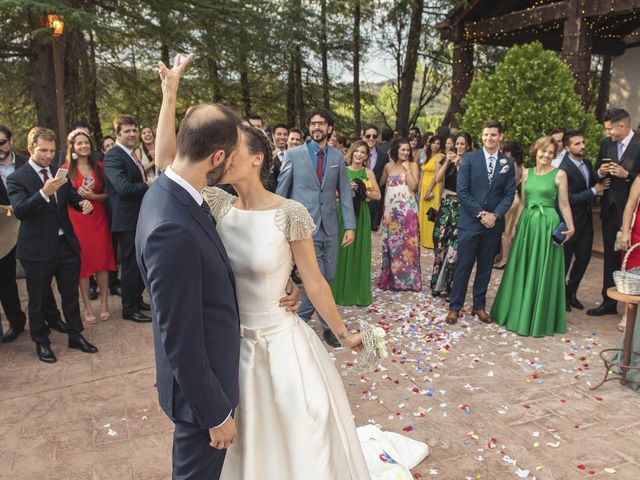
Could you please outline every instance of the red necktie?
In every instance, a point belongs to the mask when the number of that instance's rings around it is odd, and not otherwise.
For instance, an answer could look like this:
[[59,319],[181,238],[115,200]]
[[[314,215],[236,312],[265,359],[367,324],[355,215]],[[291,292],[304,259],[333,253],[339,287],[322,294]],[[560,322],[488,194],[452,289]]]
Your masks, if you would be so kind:
[[146,177],[145,173],[144,168],[138,158],[134,151],[132,151],[131,155],[135,162],[140,172],[142,179],[143,182],[146,182]]
[[317,155],[317,176],[320,183],[321,184],[322,184],[323,176],[323,158],[324,154],[322,150],[319,150],[319,151]]
[[[48,170],[44,168],[39,171],[42,173],[44,180],[43,184],[44,183],[49,179]],[[50,199],[53,205],[57,205],[55,194],[48,197],[50,198]]]

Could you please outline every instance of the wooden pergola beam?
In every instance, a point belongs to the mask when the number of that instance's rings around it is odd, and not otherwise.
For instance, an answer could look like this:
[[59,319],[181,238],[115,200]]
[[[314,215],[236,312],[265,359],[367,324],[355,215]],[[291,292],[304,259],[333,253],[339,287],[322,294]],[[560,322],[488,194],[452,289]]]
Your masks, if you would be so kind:
[[640,0],[580,0],[580,9],[582,17],[588,17],[612,15],[625,15],[635,13],[640,9]]
[[464,31],[466,39],[471,42],[476,42],[488,37],[491,37],[542,25],[548,23],[566,19],[568,15],[568,2],[567,0],[537,7],[533,7],[484,20],[465,23]]

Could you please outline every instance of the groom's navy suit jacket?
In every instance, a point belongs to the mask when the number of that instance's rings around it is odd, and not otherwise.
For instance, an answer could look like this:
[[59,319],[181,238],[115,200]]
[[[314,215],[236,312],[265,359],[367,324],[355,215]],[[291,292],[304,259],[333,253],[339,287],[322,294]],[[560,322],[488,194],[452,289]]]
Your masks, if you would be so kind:
[[172,420],[196,424],[204,430],[222,424],[238,402],[238,377],[240,330],[234,278],[225,249],[212,221],[186,190],[163,174],[157,179],[144,197],[137,226],[136,239],[136,257],[147,289],[151,299],[158,393],[161,407]]
[[511,206],[515,195],[515,178],[513,161],[502,153],[498,153],[491,184],[489,180],[484,151],[480,149],[463,155],[457,177],[457,193],[461,206],[461,210],[458,225],[459,229],[478,231],[486,231],[477,215],[482,211],[497,213],[500,217],[492,231],[499,234],[504,231],[505,224],[504,217]]

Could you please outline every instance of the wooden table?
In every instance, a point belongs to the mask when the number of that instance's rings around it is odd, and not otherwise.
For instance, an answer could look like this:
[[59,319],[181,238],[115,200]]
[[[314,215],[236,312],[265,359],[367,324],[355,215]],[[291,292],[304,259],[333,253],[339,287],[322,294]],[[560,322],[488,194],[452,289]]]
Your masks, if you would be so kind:
[[[623,385],[628,381],[626,377],[629,370],[640,370],[640,364],[635,366],[631,364],[631,354],[640,355],[638,352],[632,352],[632,344],[638,307],[640,303],[640,296],[623,294],[614,287],[607,289],[607,295],[612,299],[625,303],[627,316],[623,349],[614,348],[601,351],[599,355],[605,363],[606,371],[605,376],[602,382],[590,390],[595,390],[608,381],[619,379]],[[623,362],[612,362],[608,354],[614,352],[623,352]],[[615,374],[609,378],[612,367],[617,367],[622,371],[620,375]],[[637,383],[639,382],[629,381],[631,383]]]

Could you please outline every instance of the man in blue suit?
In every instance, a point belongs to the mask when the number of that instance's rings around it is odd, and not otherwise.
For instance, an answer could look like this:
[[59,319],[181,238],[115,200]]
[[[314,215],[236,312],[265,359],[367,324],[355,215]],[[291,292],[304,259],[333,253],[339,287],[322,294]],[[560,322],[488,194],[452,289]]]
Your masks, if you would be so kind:
[[498,151],[503,137],[502,126],[498,122],[490,120],[484,123],[482,133],[483,149],[465,154],[462,158],[457,179],[457,192],[461,207],[461,211],[458,223],[458,255],[451,294],[449,312],[446,318],[447,324],[456,324],[465,300],[468,283],[474,264],[476,264],[476,276],[474,281],[472,314],[477,316],[483,323],[491,323],[491,318],[486,312],[486,293],[490,279],[493,263],[504,229],[504,217],[512,204],[515,192],[515,179],[513,161]]
[[[341,245],[345,247],[351,244],[355,238],[356,223],[351,190],[344,159],[340,151],[327,145],[327,141],[333,130],[333,117],[329,111],[318,109],[309,114],[307,121],[309,131],[312,139],[304,144],[286,151],[278,180],[276,194],[299,201],[307,208],[316,226],[313,236],[316,255],[320,269],[328,284],[333,280],[337,266],[339,242],[338,236],[339,226],[337,211],[336,192],[340,196],[345,233]],[[305,296],[299,311],[299,316],[307,321],[312,317],[315,308]],[[323,336],[326,342],[333,347],[339,347],[340,343],[321,317],[319,317],[324,331]]]
[[236,432],[232,413],[238,401],[238,378],[240,329],[233,272],[209,209],[200,192],[209,181],[217,182],[223,174],[228,160],[238,146],[240,118],[228,108],[218,105],[199,105],[188,110],[177,137],[177,150],[175,160],[154,183],[143,199],[135,237],[136,259],[151,299],[158,393],[161,407],[175,424],[173,452],[173,480],[219,478],[227,448],[233,442]]

